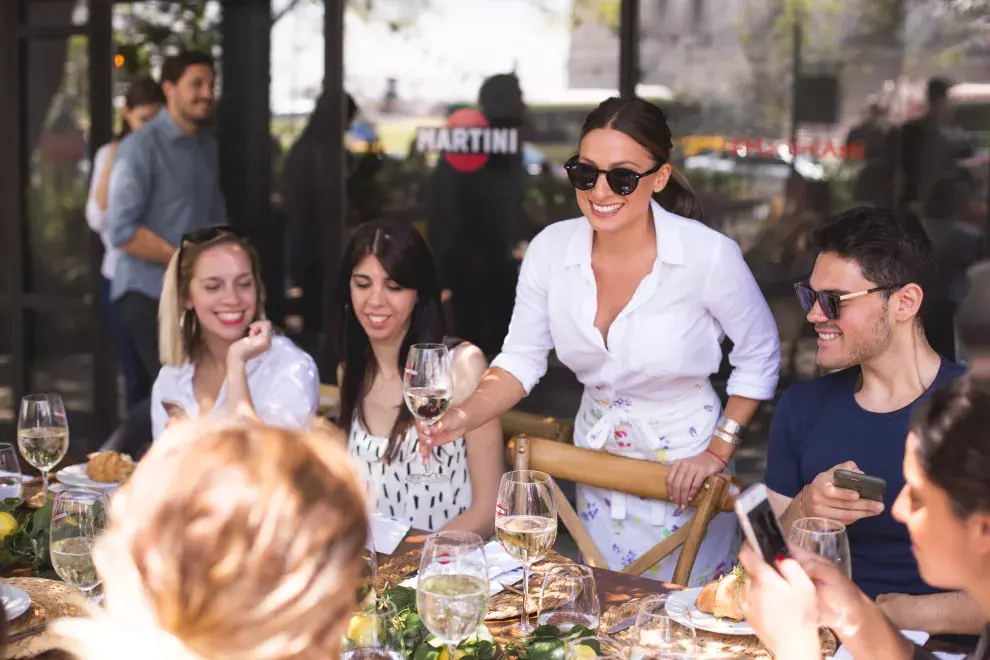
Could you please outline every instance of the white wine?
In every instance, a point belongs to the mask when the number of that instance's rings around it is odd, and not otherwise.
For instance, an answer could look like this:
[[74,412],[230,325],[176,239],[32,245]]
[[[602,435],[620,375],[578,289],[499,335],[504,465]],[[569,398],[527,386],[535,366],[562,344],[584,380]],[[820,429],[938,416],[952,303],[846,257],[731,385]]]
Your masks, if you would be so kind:
[[452,394],[450,389],[426,387],[405,388],[404,395],[406,403],[413,415],[426,424],[431,424],[439,420],[446,411],[452,398]]
[[483,620],[487,612],[489,593],[489,586],[487,581],[474,576],[458,574],[442,574],[420,578],[416,587],[418,612],[426,628],[444,643],[458,643],[469,637]]
[[94,539],[87,537],[70,537],[55,541],[50,547],[50,556],[53,567],[65,583],[85,591],[89,590],[100,584],[102,580],[99,576],[92,561],[92,551]]
[[37,427],[18,430],[18,442],[21,454],[30,464],[38,469],[46,472],[59,463],[64,457],[69,447],[69,430],[65,427]]
[[523,564],[531,564],[540,558],[552,547],[555,540],[557,529],[556,520],[548,517],[527,515],[496,517],[496,538],[509,555]]

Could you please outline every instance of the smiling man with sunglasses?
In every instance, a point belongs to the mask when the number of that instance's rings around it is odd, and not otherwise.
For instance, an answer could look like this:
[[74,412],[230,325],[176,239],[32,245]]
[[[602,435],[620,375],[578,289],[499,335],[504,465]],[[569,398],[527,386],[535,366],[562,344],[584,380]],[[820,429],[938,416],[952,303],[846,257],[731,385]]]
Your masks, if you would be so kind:
[[[780,399],[771,427],[766,482],[786,530],[798,518],[810,516],[830,518],[847,525],[851,546],[853,579],[869,596],[878,600],[899,627],[932,632],[975,632],[981,625],[970,600],[962,595],[939,593],[921,580],[906,527],[892,518],[889,510],[903,483],[904,442],[912,409],[929,394],[962,373],[963,368],[941,357],[927,343],[920,316],[926,290],[935,276],[932,245],[919,221],[885,209],[860,207],[834,217],[814,235],[819,254],[809,280],[794,285],[799,303],[817,332],[817,365],[834,373],[792,386]],[[886,480],[884,502],[871,501],[833,483],[836,469],[863,473]]]

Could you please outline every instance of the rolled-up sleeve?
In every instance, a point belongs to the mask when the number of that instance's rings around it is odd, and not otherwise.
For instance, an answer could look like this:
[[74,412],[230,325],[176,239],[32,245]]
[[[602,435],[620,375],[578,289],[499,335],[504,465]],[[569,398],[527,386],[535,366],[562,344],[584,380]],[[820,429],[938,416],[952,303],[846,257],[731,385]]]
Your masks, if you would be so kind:
[[528,248],[521,267],[516,294],[516,299],[508,332],[501,352],[492,363],[492,367],[497,367],[506,371],[518,380],[528,394],[547,371],[548,355],[553,346],[549,323],[548,291],[552,251],[560,247],[550,245],[547,234],[536,236]]
[[142,221],[148,202],[148,197],[151,187],[151,172],[147,160],[135,146],[134,140],[125,140],[120,147],[111,173],[108,197],[107,219],[109,238],[112,245],[119,248],[131,241]]
[[727,384],[727,394],[758,400],[771,400],[774,396],[779,376],[780,358],[779,334],[770,309],[738,246],[734,241],[723,237],[716,245],[704,293],[705,305],[734,344],[729,359],[733,369]]
[[272,377],[262,396],[257,397],[254,402],[257,416],[267,424],[281,428],[302,429],[308,426],[318,411],[320,381],[317,367],[311,356],[298,350],[299,357],[288,364],[282,363]]

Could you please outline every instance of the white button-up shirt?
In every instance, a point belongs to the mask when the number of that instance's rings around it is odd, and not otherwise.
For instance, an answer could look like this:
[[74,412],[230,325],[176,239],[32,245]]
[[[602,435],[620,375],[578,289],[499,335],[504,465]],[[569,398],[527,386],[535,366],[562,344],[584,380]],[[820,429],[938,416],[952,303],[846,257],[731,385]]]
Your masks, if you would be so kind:
[[553,223],[532,240],[522,264],[512,319],[502,352],[491,364],[512,373],[528,393],[546,372],[548,352],[554,348],[560,360],[573,371],[586,388],[598,388],[604,397],[626,396],[658,404],[675,401],[707,381],[719,369],[722,353],[720,345],[726,335],[734,341],[730,359],[733,369],[727,388],[728,394],[766,401],[773,398],[779,374],[780,344],[774,318],[736,242],[698,222],[672,214],[653,201],[652,212],[656,229],[657,255],[653,268],[609,328],[607,347],[594,323],[597,306],[597,287],[591,264],[593,229],[585,217]]
[[[248,385],[256,413],[267,424],[284,428],[305,428],[317,413],[320,381],[317,367],[311,356],[285,337],[276,334],[268,351],[248,360],[246,367]],[[163,399],[180,403],[191,418],[198,417],[199,405],[193,388],[194,364],[187,363],[179,367],[163,366],[152,388],[151,414],[154,440],[165,430],[167,415],[162,405]],[[227,392],[227,381],[223,382],[212,413],[222,414]]]

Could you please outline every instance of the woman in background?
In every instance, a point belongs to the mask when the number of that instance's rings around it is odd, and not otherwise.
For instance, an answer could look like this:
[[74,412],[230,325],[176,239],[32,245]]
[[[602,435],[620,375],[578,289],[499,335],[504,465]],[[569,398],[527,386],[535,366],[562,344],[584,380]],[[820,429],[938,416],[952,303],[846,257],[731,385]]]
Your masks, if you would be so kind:
[[407,475],[423,471],[417,431],[403,398],[402,375],[411,344],[444,342],[450,347],[453,376],[453,405],[465,400],[475,389],[488,364],[481,350],[472,344],[445,338],[445,320],[441,307],[441,293],[433,258],[422,236],[407,222],[375,221],[359,226],[345,253],[337,291],[336,332],[342,362],[338,370],[342,406],[337,424],[349,434],[348,447],[368,488],[373,507],[385,515],[410,521],[414,527],[427,530],[467,530],[488,538],[494,531],[494,515],[498,485],[503,471],[501,425],[496,418],[433,453],[430,459],[439,473],[450,477],[449,481],[424,486],[408,482]]
[[170,418],[189,416],[238,415],[258,418],[268,424],[290,428],[306,428],[316,415],[319,398],[319,376],[314,360],[285,336],[274,335],[265,315],[265,296],[257,251],[228,227],[213,227],[187,233],[166,269],[159,307],[159,350],[162,367],[153,386],[151,408],[154,439],[160,436]]
[[340,444],[320,432],[283,430],[254,423],[233,425],[198,422],[175,425],[152,449],[112,500],[110,527],[97,542],[92,558],[103,580],[104,606],[92,609],[92,618],[69,618],[51,624],[61,646],[82,660],[214,660],[220,658],[247,660],[293,660],[335,658],[352,613],[358,608],[356,597],[362,576],[368,521],[362,489]]
[[126,403],[128,410],[149,396],[150,386],[131,338],[117,308],[109,300],[110,283],[114,276],[118,251],[109,241],[106,212],[110,175],[119,144],[127,135],[138,130],[158,113],[165,101],[164,95],[159,84],[151,78],[139,78],[129,86],[121,113],[122,119],[119,133],[112,141],[100,147],[95,156],[89,194],[85,210],[87,222],[93,231],[99,234],[104,247],[104,254],[101,267],[101,284],[100,295],[118,362],[124,378]]

